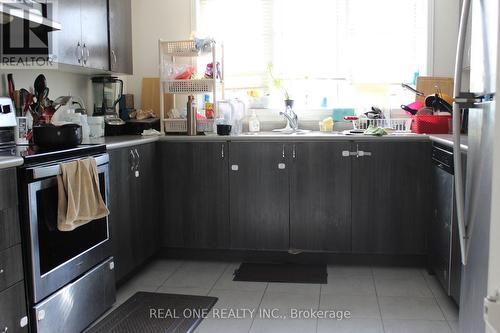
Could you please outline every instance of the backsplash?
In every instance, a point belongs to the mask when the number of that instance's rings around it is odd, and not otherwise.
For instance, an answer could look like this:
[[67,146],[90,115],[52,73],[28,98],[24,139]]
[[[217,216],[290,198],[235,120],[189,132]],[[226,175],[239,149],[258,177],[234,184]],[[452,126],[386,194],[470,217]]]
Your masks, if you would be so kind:
[[90,76],[81,74],[71,73],[54,70],[28,70],[19,69],[15,70],[3,70],[0,74],[0,96],[8,96],[7,83],[7,74],[13,73],[16,91],[22,88],[32,89],[35,78],[40,74],[44,74],[46,77],[48,86],[50,90],[49,95],[49,99],[54,100],[61,95],[72,95],[79,96],[84,100],[86,108],[92,101]]

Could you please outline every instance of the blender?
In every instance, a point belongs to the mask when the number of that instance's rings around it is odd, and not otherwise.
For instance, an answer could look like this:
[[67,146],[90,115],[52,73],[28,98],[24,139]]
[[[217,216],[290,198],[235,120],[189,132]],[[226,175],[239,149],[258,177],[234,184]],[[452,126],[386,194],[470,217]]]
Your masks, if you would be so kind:
[[93,116],[99,116],[104,117],[105,127],[105,135],[119,135],[123,133],[125,126],[125,121],[119,118],[119,114],[117,112],[116,107],[123,95],[123,81],[117,77],[109,76],[100,76],[92,78],[94,105],[94,111]]

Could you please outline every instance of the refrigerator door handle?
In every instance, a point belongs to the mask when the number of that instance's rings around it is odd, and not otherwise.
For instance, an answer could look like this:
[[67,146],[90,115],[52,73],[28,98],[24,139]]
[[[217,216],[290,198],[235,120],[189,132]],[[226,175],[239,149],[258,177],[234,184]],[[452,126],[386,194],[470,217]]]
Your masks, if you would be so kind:
[[[464,213],[465,209],[464,199],[465,195],[463,177],[463,172],[461,150],[461,113],[460,104],[453,102],[453,128],[454,156],[456,204],[462,263],[465,267],[467,263],[467,256],[468,238],[466,229]],[[457,99],[464,95],[461,93],[462,79],[462,74],[467,26],[471,8],[471,0],[463,0],[461,15],[455,68],[454,89],[454,97]]]

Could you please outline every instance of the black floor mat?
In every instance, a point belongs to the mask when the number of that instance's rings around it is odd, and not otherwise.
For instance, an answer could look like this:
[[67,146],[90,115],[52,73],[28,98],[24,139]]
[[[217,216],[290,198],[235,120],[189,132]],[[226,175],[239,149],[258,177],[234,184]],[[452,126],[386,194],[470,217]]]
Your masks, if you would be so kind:
[[193,332],[217,301],[215,297],[196,296],[154,293],[138,292],[123,304],[109,314],[94,326],[87,330],[86,333],[158,333],[184,333]]
[[296,283],[327,284],[327,274],[326,265],[314,265],[292,264],[253,263],[242,263],[238,269],[234,272],[234,281],[271,282]]

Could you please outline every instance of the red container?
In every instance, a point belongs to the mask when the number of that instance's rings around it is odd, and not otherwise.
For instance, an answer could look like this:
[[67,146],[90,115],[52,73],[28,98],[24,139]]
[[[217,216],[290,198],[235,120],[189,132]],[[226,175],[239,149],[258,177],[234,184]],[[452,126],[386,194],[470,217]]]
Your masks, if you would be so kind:
[[452,121],[452,115],[415,115],[413,118],[412,128],[412,132],[420,134],[446,134],[451,133]]

